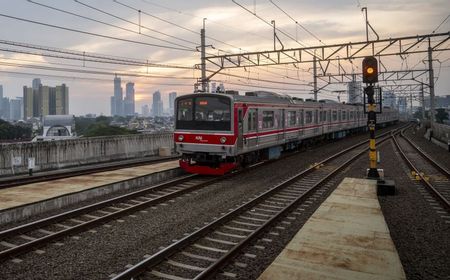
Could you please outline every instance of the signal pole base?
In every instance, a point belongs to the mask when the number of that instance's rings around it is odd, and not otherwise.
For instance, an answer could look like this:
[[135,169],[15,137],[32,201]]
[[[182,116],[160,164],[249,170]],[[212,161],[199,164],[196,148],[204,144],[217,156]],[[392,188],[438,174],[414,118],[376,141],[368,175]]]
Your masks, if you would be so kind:
[[388,180],[382,179],[384,180],[378,180],[377,183],[377,195],[380,196],[394,195],[396,194],[395,181],[393,180]]
[[378,171],[379,171],[378,169],[374,168],[369,168],[371,169],[367,169],[367,177],[368,179],[372,179],[376,180],[380,179],[380,175]]

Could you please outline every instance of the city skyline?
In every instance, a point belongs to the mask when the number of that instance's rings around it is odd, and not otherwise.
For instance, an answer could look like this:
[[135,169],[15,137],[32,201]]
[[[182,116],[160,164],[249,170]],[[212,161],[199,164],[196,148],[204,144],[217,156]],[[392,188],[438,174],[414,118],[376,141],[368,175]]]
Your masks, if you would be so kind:
[[[145,104],[152,104],[152,93],[160,89],[164,105],[169,103],[168,93],[176,92],[180,95],[192,92],[200,72],[193,67],[200,62],[200,54],[194,50],[200,43],[199,32],[205,18],[207,42],[207,54],[230,53],[273,49],[273,27],[269,26],[231,1],[184,1],[149,1],[127,0],[128,4],[143,11],[140,31],[134,23],[139,21],[136,12],[115,2],[95,2],[86,0],[86,4],[108,12],[119,17],[115,18],[98,12],[79,3],[41,0],[47,5],[114,25],[109,26],[29,2],[5,1],[2,6],[5,14],[17,17],[119,38],[123,41],[87,35],[1,17],[0,22],[6,26],[14,24],[14,29],[4,28],[0,31],[0,38],[8,42],[19,42],[54,48],[142,61],[147,61],[148,66],[139,65],[94,63],[94,58],[82,57],[77,60],[64,60],[27,52],[1,52],[0,57],[0,82],[4,87],[4,96],[11,98],[21,96],[22,86],[35,76],[51,86],[62,83],[71,84],[71,98],[70,111],[77,115],[92,113],[110,115],[111,81],[116,73],[124,80],[135,84],[135,107],[140,108]],[[277,28],[297,39],[301,44],[310,46],[361,41],[365,41],[365,28],[362,7],[367,7],[370,23],[381,38],[385,38],[444,32],[449,31],[450,21],[446,18],[450,5],[448,1],[438,0],[425,2],[417,0],[377,1],[303,1],[299,3],[285,0],[278,3],[302,25],[297,25],[268,1],[258,1],[242,0],[237,2],[269,22],[275,19]],[[227,89],[243,91],[261,88],[304,98],[311,98],[311,64],[302,64],[297,68],[290,66],[268,67],[226,70],[224,74],[237,75],[241,78],[217,74],[214,78],[218,85],[222,81]],[[450,73],[447,56],[437,53],[435,59],[436,95],[446,95],[450,86]],[[387,59],[382,62],[389,69],[404,69],[408,67],[425,68],[426,64],[414,65],[423,60],[423,55],[409,55],[399,59]],[[346,89],[348,85],[338,85],[319,91],[319,99],[337,99],[337,94],[332,92]],[[278,36],[286,48],[300,47],[298,43],[279,32]],[[359,61],[353,65],[346,63],[346,71],[360,71]],[[159,47],[153,45],[181,48],[193,48],[193,52]],[[285,85],[269,83],[262,80],[286,82]],[[155,67],[154,63],[177,67]],[[172,24],[155,19],[147,14],[166,20]],[[375,38],[375,34],[369,31],[369,38]],[[176,68],[180,65],[191,69]],[[302,84],[297,86],[288,83]],[[162,76],[174,77],[169,79]]]

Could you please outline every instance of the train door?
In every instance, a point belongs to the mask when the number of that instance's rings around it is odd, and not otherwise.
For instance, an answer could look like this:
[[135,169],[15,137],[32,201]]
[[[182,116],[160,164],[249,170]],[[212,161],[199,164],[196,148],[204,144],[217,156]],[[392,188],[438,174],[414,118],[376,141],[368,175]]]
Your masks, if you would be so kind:
[[285,111],[286,110],[282,109],[280,111],[280,120],[278,122],[278,126],[280,131],[282,132],[278,133],[278,137],[277,137],[278,142],[281,142],[284,138],[285,140],[285,136],[286,120]]
[[238,143],[237,144],[238,150],[242,150],[243,146],[243,110],[244,109],[240,108],[238,110],[238,140],[237,138]]

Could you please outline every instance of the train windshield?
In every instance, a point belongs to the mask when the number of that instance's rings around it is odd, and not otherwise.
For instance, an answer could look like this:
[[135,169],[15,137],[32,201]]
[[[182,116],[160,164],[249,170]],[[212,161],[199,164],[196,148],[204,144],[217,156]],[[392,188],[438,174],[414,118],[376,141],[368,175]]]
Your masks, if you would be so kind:
[[203,96],[205,97],[198,96],[196,97],[190,97],[179,99],[177,104],[176,129],[208,130],[218,130],[223,131],[231,129],[231,103],[229,98],[217,96]]

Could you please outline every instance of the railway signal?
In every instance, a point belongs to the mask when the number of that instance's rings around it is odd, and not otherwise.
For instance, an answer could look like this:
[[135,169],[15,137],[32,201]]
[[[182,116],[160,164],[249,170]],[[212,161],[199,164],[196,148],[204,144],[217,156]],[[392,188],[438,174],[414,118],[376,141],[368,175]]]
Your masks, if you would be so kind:
[[[378,63],[376,58],[372,56],[368,57],[365,57],[362,63],[363,75],[363,83],[369,84],[364,89],[364,93],[365,97],[364,100],[365,102],[367,97],[367,105],[368,125],[370,135],[369,150],[369,156],[370,164],[368,172],[368,177],[376,179],[380,178],[377,167],[377,157],[375,137],[376,113],[375,92],[373,84],[378,81]],[[366,108],[366,104],[364,104],[365,109]]]

